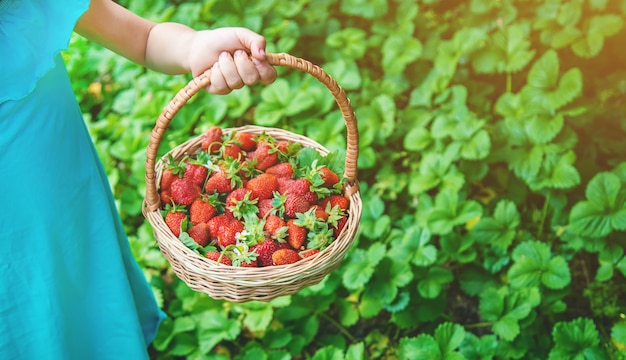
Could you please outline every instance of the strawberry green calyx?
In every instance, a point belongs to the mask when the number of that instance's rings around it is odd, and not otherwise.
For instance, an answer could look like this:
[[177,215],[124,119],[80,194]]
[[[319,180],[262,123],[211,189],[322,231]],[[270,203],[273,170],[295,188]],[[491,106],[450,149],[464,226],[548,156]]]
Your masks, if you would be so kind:
[[242,266],[245,262],[245,264],[249,265],[256,261],[258,254],[255,252],[250,250],[249,246],[244,242],[238,241],[236,244],[229,246],[228,250],[231,251],[232,255],[231,258],[233,266]]
[[247,191],[242,200],[233,199],[233,205],[229,206],[228,208],[232,213],[235,218],[239,219],[243,219],[251,214],[255,214],[259,211],[256,205],[258,203],[258,199],[250,199],[251,192]]
[[297,213],[294,223],[299,226],[307,229],[311,231],[314,231],[321,226],[319,225],[323,223],[316,216],[315,210],[316,209],[312,208],[304,213]]
[[330,207],[332,206],[329,202],[326,206],[325,210],[328,214],[328,218],[326,221],[327,223],[336,227],[338,226],[338,221],[345,217],[347,213],[337,205]]
[[244,216],[244,230],[236,235],[237,240],[245,243],[249,246],[253,246],[259,243],[264,241],[266,237],[264,231],[265,220],[260,220],[256,214],[252,213],[249,213]]
[[272,202],[271,204],[273,209],[275,209],[274,213],[276,213],[279,217],[284,218],[285,207],[286,195],[280,194],[279,192],[275,191],[273,194]]
[[312,249],[318,249],[322,250],[329,246],[335,239],[333,231],[326,223],[324,226],[319,228],[315,231],[309,231],[307,238],[307,248]]

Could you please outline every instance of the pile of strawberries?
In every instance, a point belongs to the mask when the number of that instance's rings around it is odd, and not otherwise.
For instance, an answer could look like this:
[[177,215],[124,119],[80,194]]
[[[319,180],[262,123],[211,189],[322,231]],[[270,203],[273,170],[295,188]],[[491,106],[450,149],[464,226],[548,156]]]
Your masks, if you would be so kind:
[[241,131],[224,134],[221,127],[213,126],[203,135],[201,151],[176,161],[170,156],[162,174],[159,191],[163,206],[162,213],[168,227],[187,247],[220,264],[245,267],[260,267],[290,264],[318,253],[334,241],[346,224],[349,201],[343,194],[343,181],[338,174],[343,172],[334,162],[314,149],[293,141],[279,140],[265,133],[256,135]]

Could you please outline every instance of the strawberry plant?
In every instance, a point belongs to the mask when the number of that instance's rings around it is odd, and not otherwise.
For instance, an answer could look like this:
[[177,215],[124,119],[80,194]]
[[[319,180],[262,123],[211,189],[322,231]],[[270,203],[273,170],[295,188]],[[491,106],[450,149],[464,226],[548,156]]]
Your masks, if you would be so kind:
[[[618,0],[560,1],[485,0],[301,1],[166,1],[125,0],[119,3],[155,21],[179,21],[193,27],[246,26],[266,36],[269,52],[287,52],[322,66],[346,90],[355,109],[359,128],[359,178],[363,205],[360,232],[342,264],[318,284],[269,302],[231,303],[193,292],[176,277],[154,244],[151,228],[140,215],[144,189],[145,151],[153,124],[163,107],[190,77],[167,76],[148,71],[77,36],[64,56],[87,123],[107,173],[136,258],[168,316],[151,348],[152,358],[263,359],[397,359],[626,359],[625,245],[626,214],[626,121],[622,112],[626,99],[626,53],[624,49],[626,6]],[[213,127],[235,127],[249,124],[282,128],[314,139],[335,154],[323,161],[302,148],[296,157],[307,166],[302,171],[286,152],[277,168],[268,148],[260,168],[217,158],[223,143],[247,140],[210,138],[204,148],[213,160],[200,191],[215,195],[199,196],[219,213],[243,223],[249,209],[256,207],[260,212],[293,213],[289,220],[266,217],[266,227],[233,225],[228,236],[232,263],[272,262],[271,257],[251,259],[250,248],[237,247],[237,234],[260,241],[269,235],[268,248],[297,239],[296,246],[324,246],[340,223],[341,204],[331,203],[305,209],[286,196],[225,198],[235,188],[246,188],[242,182],[262,173],[306,179],[318,198],[328,198],[334,189],[323,175],[322,164],[332,170],[346,147],[345,127],[329,93],[316,80],[279,68],[279,79],[272,85],[244,88],[226,96],[200,95],[190,100],[169,126],[160,155],[189,138],[205,134]],[[190,220],[178,224],[182,240],[201,254],[218,253],[219,243],[197,244],[205,230],[190,228],[209,212],[206,205],[178,205]],[[172,181],[184,177],[184,162],[171,167]],[[227,227],[225,217],[213,216],[213,228]],[[223,152],[239,158],[232,147]],[[221,177],[208,176],[220,169]],[[172,197],[162,193],[165,204]]]

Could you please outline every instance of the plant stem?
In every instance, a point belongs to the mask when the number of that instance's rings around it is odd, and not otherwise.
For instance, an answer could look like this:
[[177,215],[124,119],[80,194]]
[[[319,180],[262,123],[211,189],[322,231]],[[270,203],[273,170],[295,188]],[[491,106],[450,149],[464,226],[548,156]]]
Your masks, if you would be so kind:
[[536,239],[540,239],[541,235],[542,235],[547,215],[548,207],[550,200],[551,194],[551,190],[548,190],[543,206],[539,225],[536,237],[538,238]]
[[492,326],[493,324],[493,322],[480,322],[478,323],[463,325],[464,328],[469,328],[467,329],[474,328],[485,327]]
[[320,316],[329,322],[334,326],[344,335],[353,343],[357,343],[358,341],[348,330],[332,318],[325,313],[319,313]]

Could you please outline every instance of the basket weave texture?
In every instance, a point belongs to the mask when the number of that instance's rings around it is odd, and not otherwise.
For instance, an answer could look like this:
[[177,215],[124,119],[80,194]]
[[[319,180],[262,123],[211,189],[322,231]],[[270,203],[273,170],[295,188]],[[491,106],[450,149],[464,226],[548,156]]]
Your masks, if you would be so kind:
[[[188,155],[193,155],[201,151],[202,135],[187,141],[171,150],[156,162],[157,153],[167,126],[177,113],[192,96],[209,85],[210,69],[192,80],[176,94],[160,115],[152,132],[147,150],[146,165],[146,194],[143,204],[143,214],[152,226],[160,250],[172,267],[176,275],[193,290],[205,293],[215,299],[221,299],[234,302],[259,301],[268,301],[280,296],[292,294],[306,287],[317,284],[328,274],[338,267],[354,240],[359,229],[362,206],[356,174],[358,154],[358,131],[355,113],[343,89],[321,68],[307,61],[284,53],[279,54],[267,53],[267,59],[270,64],[299,70],[307,73],[319,80],[333,95],[345,121],[347,132],[347,145],[344,177],[347,179],[344,194],[349,200],[348,219],[342,232],[332,244],[317,254],[289,265],[273,266],[255,268],[226,266],[203,257],[185,246],[168,228],[160,211],[162,206],[157,188],[167,159],[170,155],[177,161]],[[257,135],[264,132],[280,140],[287,140],[301,143],[305,147],[313,147],[323,155],[327,154],[328,150],[318,143],[308,138],[282,129],[256,126],[245,126],[236,128],[227,128],[222,131],[226,135],[232,132],[247,132]]]

